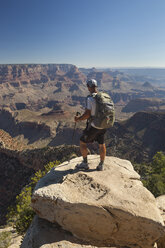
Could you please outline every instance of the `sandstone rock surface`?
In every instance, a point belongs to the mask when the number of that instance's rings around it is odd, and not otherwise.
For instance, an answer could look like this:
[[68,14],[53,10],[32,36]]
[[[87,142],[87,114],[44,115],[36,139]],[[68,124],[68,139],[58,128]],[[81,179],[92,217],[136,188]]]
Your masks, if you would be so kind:
[[[21,248],[41,248],[39,247],[46,248],[97,248],[96,246],[92,246],[84,242],[84,243],[80,240],[76,238],[70,233],[64,230],[56,224],[53,224],[43,219],[39,219],[36,215],[29,229],[28,230],[21,246]],[[104,248],[109,248],[107,247],[101,247]],[[111,247],[114,248],[116,247]]]
[[88,156],[90,170],[86,171],[78,171],[74,166],[82,161],[82,157],[76,158],[68,162],[63,163],[57,168],[51,170],[44,178],[40,180],[35,189],[32,198],[32,206],[40,218],[41,217],[53,223],[57,223],[63,228],[82,240],[90,242],[91,245],[104,246],[120,246],[148,248],[153,246],[153,243],[161,237],[164,233],[163,221],[156,203],[154,196],[145,188],[140,180],[140,176],[134,171],[132,164],[128,161],[113,157],[106,157],[105,164],[105,170],[100,172],[96,171],[96,167],[99,162],[99,156],[95,155]]
[[160,210],[160,212],[164,222],[165,224],[165,195],[162,195],[156,198],[157,205]]
[[[156,198],[157,205],[160,210],[161,215],[163,219],[165,225],[165,195],[163,195]],[[157,244],[158,246],[158,248],[165,248],[165,235],[161,238],[160,239]]]

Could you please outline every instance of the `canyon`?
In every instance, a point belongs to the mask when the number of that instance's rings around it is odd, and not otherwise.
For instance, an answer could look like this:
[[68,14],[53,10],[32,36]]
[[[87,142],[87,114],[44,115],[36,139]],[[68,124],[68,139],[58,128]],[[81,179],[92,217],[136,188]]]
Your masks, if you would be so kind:
[[[136,112],[146,110],[148,111],[153,110],[164,111],[163,99],[165,96],[165,89],[156,84],[142,81],[140,82],[130,74],[116,70],[90,68],[92,69],[79,68],[74,65],[68,64],[22,64],[18,65],[0,65],[0,128],[7,132],[13,137],[17,138],[17,140],[30,148],[39,147],[43,147],[47,145],[53,146],[65,143],[72,144],[72,132],[74,128],[74,116],[77,111],[83,113],[86,102],[86,97],[89,93],[86,86],[86,80],[90,78],[95,78],[98,83],[98,90],[108,92],[112,98],[115,104],[116,121],[126,120]],[[81,123],[76,130],[75,140],[75,144],[78,144],[78,137],[85,124]]]
[[[0,187],[1,209],[1,224],[5,223],[5,216],[7,212],[7,208],[15,201],[15,197],[28,182],[36,170],[41,169],[50,161],[57,160],[63,161],[73,155],[80,156],[79,145],[79,139],[86,122],[78,123],[75,127],[74,116],[77,111],[83,113],[85,107],[86,97],[89,93],[86,86],[86,80],[90,78],[95,78],[98,82],[98,89],[106,91],[110,94],[115,104],[116,120],[114,127],[108,130],[106,136],[107,155],[114,156],[130,160],[138,163],[151,161],[152,157],[157,151],[164,150],[165,121],[164,106],[165,89],[158,84],[135,80],[134,82],[132,75],[127,74],[118,70],[107,70],[92,68],[91,69],[79,68],[74,65],[62,64],[49,64],[45,65],[29,64],[25,65],[0,65],[0,169],[1,183]],[[92,154],[98,153],[98,147],[96,143],[88,146]],[[148,112],[136,112],[144,110]]]

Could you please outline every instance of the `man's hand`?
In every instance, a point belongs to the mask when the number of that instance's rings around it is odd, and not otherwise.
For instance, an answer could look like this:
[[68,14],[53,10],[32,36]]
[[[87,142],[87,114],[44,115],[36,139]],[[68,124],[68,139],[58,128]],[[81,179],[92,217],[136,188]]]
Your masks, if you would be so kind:
[[75,121],[76,122],[77,122],[88,119],[91,115],[91,111],[87,109],[86,109],[83,115],[79,117],[77,116],[74,117]]
[[75,122],[79,122],[80,121],[79,118],[81,117],[76,116],[75,117],[74,116]]

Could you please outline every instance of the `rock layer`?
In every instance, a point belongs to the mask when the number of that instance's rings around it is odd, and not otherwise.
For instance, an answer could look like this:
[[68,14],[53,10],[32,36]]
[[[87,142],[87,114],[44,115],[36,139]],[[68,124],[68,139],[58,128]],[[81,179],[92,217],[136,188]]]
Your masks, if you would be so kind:
[[32,206],[38,215],[42,218],[46,219],[51,222],[56,222],[64,229],[69,231],[75,236],[81,239],[89,242],[93,245],[104,246],[112,246],[143,247],[143,248],[152,247],[153,243],[164,233],[163,222],[154,197],[143,185],[138,174],[134,170],[130,162],[126,160],[122,160],[114,157],[106,157],[105,164],[105,171],[99,172],[95,169],[99,162],[99,156],[93,155],[89,155],[89,163],[90,169],[87,171],[79,171],[74,169],[76,164],[81,162],[82,158],[77,158],[62,164],[57,168],[52,170],[42,179],[38,183],[33,194],[32,201]]
[[[92,246],[87,243],[83,242],[80,240],[76,238],[70,233],[64,230],[57,224],[53,224],[45,220],[41,219],[36,216],[33,221],[25,237],[21,246],[21,248],[41,248],[39,247],[46,248],[97,248],[97,246]],[[109,248],[107,247],[101,247],[104,248]],[[112,247],[110,248],[114,248],[116,247]]]

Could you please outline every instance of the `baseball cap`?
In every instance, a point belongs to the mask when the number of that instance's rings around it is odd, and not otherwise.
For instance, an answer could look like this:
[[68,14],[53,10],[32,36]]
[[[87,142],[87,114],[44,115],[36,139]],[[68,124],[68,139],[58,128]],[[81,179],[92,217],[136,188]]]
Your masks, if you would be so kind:
[[97,87],[97,81],[94,79],[89,79],[91,80],[87,80],[87,86],[92,87]]

